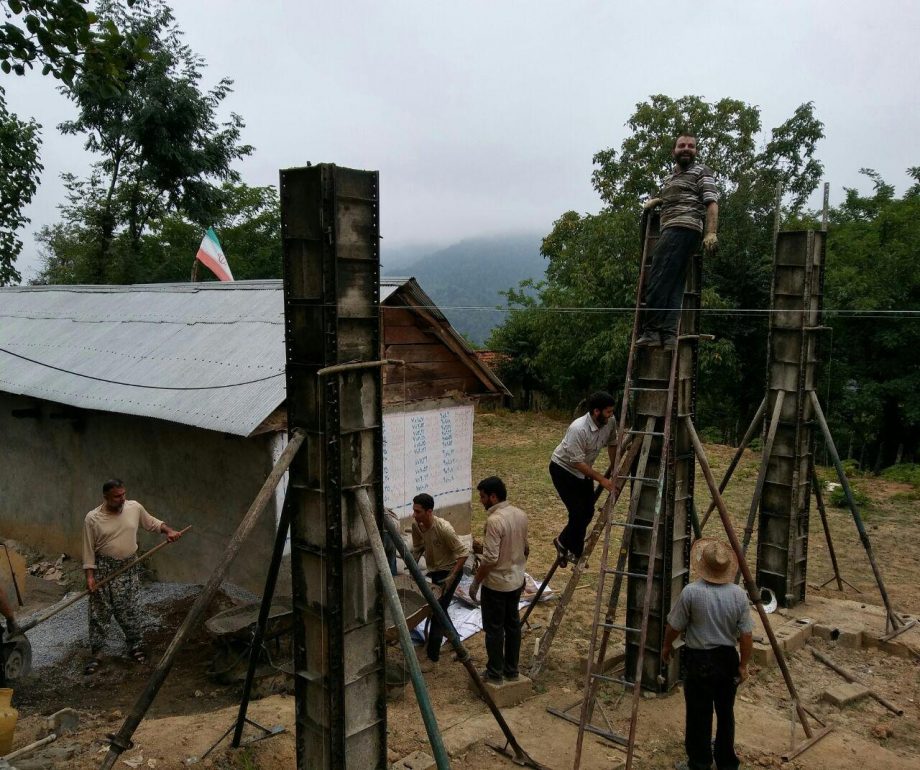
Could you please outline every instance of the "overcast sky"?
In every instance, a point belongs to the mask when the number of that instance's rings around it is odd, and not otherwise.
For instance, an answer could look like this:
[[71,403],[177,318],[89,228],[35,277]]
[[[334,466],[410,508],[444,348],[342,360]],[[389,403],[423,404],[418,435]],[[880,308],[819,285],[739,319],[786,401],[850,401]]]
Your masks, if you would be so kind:
[[[446,245],[466,237],[507,232],[546,233],[563,210],[596,211],[600,203],[590,184],[591,157],[598,149],[619,145],[626,134],[624,123],[638,102],[655,93],[737,98],[760,106],[767,129],[788,118],[800,103],[813,100],[827,136],[818,149],[836,203],[844,186],[861,185],[859,167],[873,167],[903,191],[908,166],[919,165],[920,75],[915,61],[920,3],[894,0],[869,3],[717,0],[709,2],[591,2],[419,0],[313,2],[285,0],[173,0],[177,18],[190,46],[208,62],[207,85],[226,75],[235,80],[235,91],[223,104],[246,119],[244,140],[256,146],[254,154],[238,165],[246,183],[275,185],[279,168],[323,161],[380,171],[383,252],[415,243]],[[90,163],[79,138],[59,136],[54,126],[75,114],[52,80],[35,73],[25,78],[2,77],[10,110],[43,123],[45,169],[27,234],[56,219],[56,205],[62,200],[61,171],[85,173]],[[26,252],[18,264],[26,280],[36,266],[35,244],[26,236]]]

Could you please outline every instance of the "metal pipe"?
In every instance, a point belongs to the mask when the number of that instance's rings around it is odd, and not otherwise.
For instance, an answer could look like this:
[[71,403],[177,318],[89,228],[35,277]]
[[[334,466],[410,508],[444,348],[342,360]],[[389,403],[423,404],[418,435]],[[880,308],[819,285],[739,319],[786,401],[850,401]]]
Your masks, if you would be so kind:
[[840,572],[834,547],[833,545],[822,494],[818,480],[812,464],[811,474],[813,491],[815,496],[816,502],[824,532],[835,579],[837,583],[839,591],[844,592],[843,583]]
[[250,654],[236,723],[231,744],[232,748],[239,748],[245,723],[253,683],[268,620],[291,520],[292,492],[288,490],[282,509],[275,540],[272,555],[267,574],[256,627],[252,638]]
[[802,706],[785,659],[771,626],[753,576],[741,550],[741,545],[734,530],[728,513],[711,471],[705,451],[690,418],[685,416],[684,420],[702,471],[717,507],[727,537],[738,558],[739,566],[749,595],[759,616],[790,695],[792,699],[794,708],[807,738],[811,738],[813,732],[807,720],[807,716]]
[[334,365],[319,369],[315,374],[320,377],[331,374],[363,369],[370,368],[376,368],[388,365],[403,365],[407,362],[397,359],[383,359],[374,361],[358,361]]
[[[785,396],[785,390],[778,390],[764,447],[757,479],[743,535],[741,557],[745,558],[752,537],[754,524],[764,485],[778,425]],[[736,583],[738,578],[736,574]]]
[[[74,596],[48,608],[36,616],[23,623],[20,627],[20,632],[25,633],[87,596],[92,592],[86,589]],[[164,540],[133,561],[117,569],[96,584],[95,590],[99,590],[108,583],[149,558],[157,552],[171,543],[167,540]],[[179,531],[182,536],[193,528],[188,526]]]
[[458,661],[463,664],[482,698],[487,705],[515,754],[515,761],[534,767],[539,766],[520,746],[511,730],[484,684],[472,661],[470,654],[463,644],[450,618],[435,596],[417,563],[405,543],[397,525],[385,516],[384,524],[399,554],[437,619],[456,654]]
[[223,560],[214,571],[180,626],[163,656],[152,673],[145,688],[126,717],[118,733],[110,738],[110,747],[100,766],[100,770],[111,770],[121,753],[132,747],[131,737],[156,697],[170,670],[180,649],[190,634],[197,626],[223,581],[231,564],[273,497],[274,491],[306,438],[306,434],[300,429],[294,429],[289,441],[250,507],[238,526],[225,551]]
[[[757,410],[757,411],[745,433],[719,485],[719,493],[723,492],[732,476],[745,450],[754,436],[760,423],[761,423],[766,410],[767,400],[765,396]],[[700,524],[700,530],[704,529],[710,517],[716,506],[715,502],[711,502]]]
[[892,608],[880,569],[874,555],[871,544],[863,522],[855,503],[854,497],[818,398],[815,391],[810,391],[811,401],[825,440],[825,446],[830,454],[859,534],[860,539],[865,550],[874,574],[887,613],[886,630],[889,623],[894,631],[904,624]]
[[364,487],[353,490],[358,510],[363,521],[378,570],[380,582],[396,626],[404,656],[408,665],[410,676],[438,770],[449,770],[450,766],[449,758],[440,733],[423,674],[416,656],[402,607],[392,575],[367,491]]
[[903,709],[890,702],[882,696],[876,691],[870,688],[862,681],[850,672],[837,664],[828,657],[814,648],[809,648],[816,659],[823,663],[836,672],[849,682],[858,684],[867,688],[869,695],[886,708],[899,716],[903,716]]

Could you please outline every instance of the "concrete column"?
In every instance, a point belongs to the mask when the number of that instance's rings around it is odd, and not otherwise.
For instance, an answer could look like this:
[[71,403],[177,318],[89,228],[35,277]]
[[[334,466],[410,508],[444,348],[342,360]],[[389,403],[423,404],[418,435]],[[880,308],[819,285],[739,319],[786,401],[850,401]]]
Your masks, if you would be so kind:
[[767,405],[764,422],[764,437],[768,432],[778,394],[784,393],[771,454],[763,460],[767,465],[762,488],[754,492],[759,498],[759,512],[756,580],[758,585],[773,590],[781,606],[792,607],[805,599],[811,478],[810,470],[813,448],[813,412],[809,393],[815,389],[819,362],[817,333],[821,331],[826,231],[779,231],[776,242],[769,325],[767,371]]
[[382,509],[382,418],[380,368],[372,367],[320,376],[318,370],[345,362],[377,360],[380,347],[378,173],[322,165],[281,171],[281,191],[287,379],[288,427],[305,429],[308,438],[290,470],[288,494],[295,497],[291,533],[292,588],[294,608],[297,769],[386,768],[386,734],[384,608],[372,552],[354,498],[355,489],[366,488],[379,522]]
[[[677,384],[671,410],[671,432],[658,539],[649,625],[643,664],[643,687],[658,691],[667,691],[679,681],[679,663],[676,655],[667,667],[661,661],[666,617],[688,579],[689,552],[691,533],[690,509],[693,504],[694,480],[694,453],[681,417],[689,415],[695,418],[699,338],[699,314],[702,274],[702,257],[696,253],[688,265],[678,346]],[[643,391],[637,392],[632,413],[632,430],[644,430],[648,416],[656,416],[655,431],[663,432],[671,354],[659,348],[639,349],[634,384],[640,388],[663,388],[661,393]],[[650,531],[637,529],[633,534],[627,565],[628,572],[644,574],[642,578],[627,578],[627,608],[626,625],[637,628],[641,623],[650,541]],[[645,484],[639,499],[635,522],[641,524],[652,524],[657,493],[655,484]],[[652,442],[645,478],[657,478],[661,464],[663,440],[656,436]],[[631,678],[638,652],[638,634],[626,633],[626,672]],[[649,237],[649,255],[658,237],[657,216]],[[641,441],[644,437],[638,433],[634,439]]]

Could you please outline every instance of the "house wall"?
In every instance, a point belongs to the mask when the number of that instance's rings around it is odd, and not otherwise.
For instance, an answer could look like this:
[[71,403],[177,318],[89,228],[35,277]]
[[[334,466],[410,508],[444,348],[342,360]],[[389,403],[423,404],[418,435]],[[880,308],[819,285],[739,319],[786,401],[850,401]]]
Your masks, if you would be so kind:
[[[223,557],[228,541],[272,468],[268,435],[244,438],[153,419],[111,413],[75,410],[52,403],[0,392],[0,538],[13,538],[52,554],[63,553],[82,560],[82,525],[86,512],[102,503],[101,484],[112,475],[125,480],[128,498],[140,501],[151,513],[177,529],[191,524],[194,528],[184,539],[155,555],[149,563],[161,580],[203,583]],[[232,566],[227,580],[261,594],[275,530],[276,513],[272,503]],[[143,531],[138,535],[142,551],[150,548],[160,537]],[[14,417],[11,411],[37,407],[41,417]],[[54,419],[64,413],[74,419]]]

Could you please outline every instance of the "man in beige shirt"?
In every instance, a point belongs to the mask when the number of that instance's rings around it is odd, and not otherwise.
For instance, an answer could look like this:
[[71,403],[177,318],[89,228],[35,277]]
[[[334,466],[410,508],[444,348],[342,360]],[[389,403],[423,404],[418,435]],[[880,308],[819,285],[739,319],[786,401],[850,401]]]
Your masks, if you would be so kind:
[[104,503],[87,514],[84,521],[83,544],[83,565],[86,576],[87,588],[90,592],[89,619],[91,656],[84,671],[88,675],[96,672],[100,664],[98,656],[105,643],[110,623],[113,615],[124,633],[130,654],[137,662],[146,663],[146,656],[142,643],[139,597],[139,577],[136,569],[132,568],[97,590],[97,584],[115,571],[136,558],[138,528],[165,534],[169,543],[178,540],[181,534],[162,521],[152,516],[137,501],[127,501],[124,483],[118,479],[110,479],[103,484]]
[[470,596],[475,600],[482,586],[481,612],[486,635],[487,667],[483,674],[487,680],[499,683],[504,679],[517,680],[521,635],[518,607],[525,579],[524,568],[529,553],[527,516],[523,511],[507,502],[507,490],[501,479],[493,476],[482,480],[477,487],[481,504],[488,510],[481,561],[470,589]]
[[[444,519],[434,515],[434,499],[430,494],[422,493],[413,498],[412,554],[417,561],[424,552],[428,578],[442,589],[438,602],[446,612],[462,576],[463,567],[469,555],[468,549],[460,540],[451,524]],[[426,648],[428,660],[438,662],[444,630],[434,617],[430,626]]]

